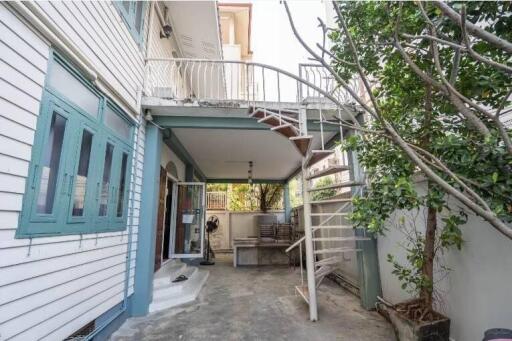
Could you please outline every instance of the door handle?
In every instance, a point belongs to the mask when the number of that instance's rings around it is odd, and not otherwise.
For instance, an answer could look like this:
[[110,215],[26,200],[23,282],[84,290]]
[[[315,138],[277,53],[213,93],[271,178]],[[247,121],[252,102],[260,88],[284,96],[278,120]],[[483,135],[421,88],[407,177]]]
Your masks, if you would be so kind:
[[68,194],[68,196],[71,196],[72,189],[73,185],[74,175],[71,175],[69,178]]
[[68,173],[64,173],[64,177],[62,183],[61,195],[62,194],[66,194],[67,192],[67,187],[66,189],[67,183],[67,181]]
[[37,169],[38,171],[39,166],[37,163],[34,167],[32,179],[31,188],[34,189],[35,189],[36,185],[35,184],[37,173]]

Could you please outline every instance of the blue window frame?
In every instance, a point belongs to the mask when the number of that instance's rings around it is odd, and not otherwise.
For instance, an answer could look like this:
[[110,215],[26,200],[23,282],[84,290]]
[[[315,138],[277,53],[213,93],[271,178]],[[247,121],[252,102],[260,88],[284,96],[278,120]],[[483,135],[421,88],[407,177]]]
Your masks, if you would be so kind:
[[56,53],[52,51],[52,56],[45,84],[35,136],[25,193],[16,238],[103,232],[124,230],[126,226],[128,199],[128,191],[131,167],[134,125],[125,113],[113,102],[87,81]]
[[113,2],[131,34],[135,41],[139,46],[142,46],[144,41],[144,22],[145,14],[147,3],[146,1],[113,1]]

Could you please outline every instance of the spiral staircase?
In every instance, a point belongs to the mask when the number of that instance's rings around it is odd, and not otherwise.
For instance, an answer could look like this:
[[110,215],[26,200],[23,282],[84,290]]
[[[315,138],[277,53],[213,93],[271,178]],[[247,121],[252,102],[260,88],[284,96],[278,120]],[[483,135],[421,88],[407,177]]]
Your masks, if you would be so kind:
[[[363,181],[358,168],[354,163],[355,157],[348,157],[339,163],[329,163],[328,167],[314,171],[314,166],[336,152],[326,144],[324,128],[328,125],[339,127],[340,141],[350,132],[343,129],[339,122],[349,122],[357,113],[357,107],[350,103],[350,96],[338,87],[322,66],[311,64],[301,64],[297,75],[269,65],[237,61],[184,59],[152,59],[147,61],[147,81],[144,91],[147,96],[163,99],[176,106],[227,108],[231,110],[245,110],[250,117],[287,139],[295,146],[302,159],[302,188],[304,219],[304,236],[289,247],[286,252],[298,252],[301,258],[305,248],[306,275],[301,265],[301,282],[295,287],[297,292],[309,305],[310,321],[318,320],[317,291],[325,277],[337,269],[346,253],[357,253],[361,251],[360,244],[370,240],[362,231],[355,231],[348,221],[352,198],[360,193],[363,187]],[[326,176],[348,171],[350,180],[319,188],[313,186],[313,180]],[[313,200],[312,195],[316,190],[350,188],[349,195]],[[313,117],[320,128],[320,147],[313,148],[314,135],[308,133],[308,124]],[[326,204],[337,207],[331,212],[313,212],[312,207]],[[356,93],[359,82],[354,79],[351,83]],[[343,114],[348,111],[352,112],[349,116]]]

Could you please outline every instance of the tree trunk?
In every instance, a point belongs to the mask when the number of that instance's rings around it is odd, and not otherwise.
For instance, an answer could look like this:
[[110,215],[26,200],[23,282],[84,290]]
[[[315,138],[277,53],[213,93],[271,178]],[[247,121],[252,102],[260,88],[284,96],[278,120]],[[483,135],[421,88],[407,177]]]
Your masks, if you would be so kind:
[[[426,225],[424,251],[423,249],[424,261],[422,268],[422,275],[430,282],[425,286],[423,286],[420,292],[420,297],[424,304],[424,308],[430,311],[433,311],[433,270],[435,254],[435,245],[437,225],[437,212],[435,208],[427,207],[428,211]],[[422,136],[421,143],[422,147],[427,148],[431,141],[432,102],[432,87],[428,84],[425,90],[425,119],[423,123],[424,135]],[[432,190],[432,184],[429,180],[427,192],[430,193]]]
[[425,243],[423,252],[424,254],[424,263],[422,269],[422,274],[431,282],[427,284],[429,285],[423,287],[420,293],[420,297],[424,302],[425,308],[431,311],[433,310],[433,300],[432,296],[433,292],[433,272],[435,253],[435,244],[437,225],[437,212],[435,208],[428,207],[428,212],[426,224],[425,239]]

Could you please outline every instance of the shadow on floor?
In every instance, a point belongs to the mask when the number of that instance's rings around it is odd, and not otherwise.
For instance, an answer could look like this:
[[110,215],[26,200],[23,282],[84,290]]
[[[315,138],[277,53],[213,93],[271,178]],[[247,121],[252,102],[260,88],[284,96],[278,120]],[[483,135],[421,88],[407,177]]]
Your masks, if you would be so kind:
[[391,327],[378,313],[366,311],[360,307],[359,299],[327,279],[319,290],[319,321],[311,323],[308,319],[308,306],[294,291],[294,286],[300,282],[299,270],[286,267],[267,266],[263,267],[245,267],[233,268],[231,255],[219,255],[214,266],[203,268],[210,271],[210,276],[197,300],[193,303],[139,318],[131,318],[111,337],[111,341],[170,340],[309,340],[364,341],[391,341],[396,340]]

